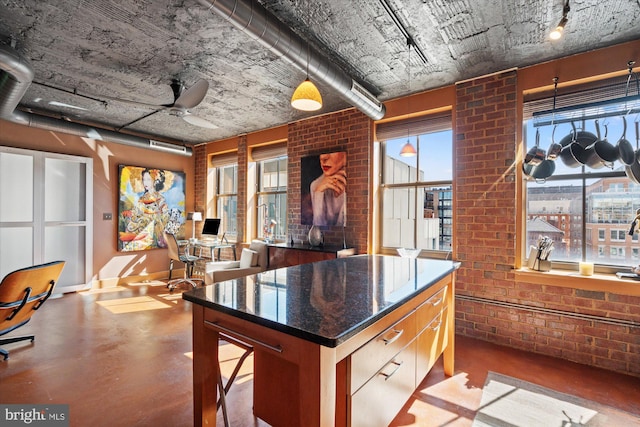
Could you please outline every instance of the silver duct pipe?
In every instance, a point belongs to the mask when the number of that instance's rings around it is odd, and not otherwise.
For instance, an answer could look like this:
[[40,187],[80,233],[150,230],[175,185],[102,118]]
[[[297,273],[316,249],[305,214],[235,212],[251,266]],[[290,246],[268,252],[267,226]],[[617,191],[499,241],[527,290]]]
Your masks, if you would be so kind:
[[311,47],[301,38],[255,0],[199,0],[203,5],[214,10],[238,28],[250,35],[270,50],[292,62],[303,70],[308,70],[311,77],[332,87],[349,103],[374,120],[379,120],[385,116],[385,106],[374,96],[319,52]]
[[16,109],[20,101],[26,92],[34,77],[34,73],[29,63],[13,49],[4,45],[0,45],[0,118],[17,124],[99,140],[112,142],[142,148],[151,149],[188,156],[192,156],[192,148],[147,139],[104,129],[87,126],[58,119],[22,112]]

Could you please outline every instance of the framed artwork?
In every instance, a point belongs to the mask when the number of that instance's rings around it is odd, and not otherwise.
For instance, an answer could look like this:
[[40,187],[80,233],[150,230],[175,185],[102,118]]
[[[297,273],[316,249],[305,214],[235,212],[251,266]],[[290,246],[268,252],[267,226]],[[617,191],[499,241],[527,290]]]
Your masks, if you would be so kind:
[[346,151],[339,151],[301,158],[301,223],[307,225],[331,226],[333,225],[342,226],[346,225],[346,204],[347,182],[346,168],[347,156]]
[[163,248],[167,246],[163,236],[164,229],[180,238],[184,237],[185,209],[185,173],[181,172],[132,166],[119,165],[118,243],[118,251],[138,251],[159,248]]

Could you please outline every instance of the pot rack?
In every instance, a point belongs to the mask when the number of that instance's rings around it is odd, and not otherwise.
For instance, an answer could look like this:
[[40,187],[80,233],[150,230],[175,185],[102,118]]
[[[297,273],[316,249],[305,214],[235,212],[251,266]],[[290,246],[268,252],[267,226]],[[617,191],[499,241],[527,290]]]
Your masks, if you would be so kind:
[[[629,73],[626,80],[626,85],[625,95],[609,99],[556,108],[554,94],[554,108],[541,111],[533,112],[532,116],[534,120],[533,126],[538,127],[554,125],[579,121],[585,122],[591,120],[601,119],[611,117],[618,117],[636,114],[640,114],[640,80],[637,74],[633,72],[634,60],[627,63]],[[616,91],[620,84],[608,84],[595,88],[596,90],[611,91]],[[635,81],[636,95],[629,95],[629,90],[632,77]],[[617,108],[613,109],[608,107],[616,104],[620,104]],[[557,81],[557,76],[553,81]]]

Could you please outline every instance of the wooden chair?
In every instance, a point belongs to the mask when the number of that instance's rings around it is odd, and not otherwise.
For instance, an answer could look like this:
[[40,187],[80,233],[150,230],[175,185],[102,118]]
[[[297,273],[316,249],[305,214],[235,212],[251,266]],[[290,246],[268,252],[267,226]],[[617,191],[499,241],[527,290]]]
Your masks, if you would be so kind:
[[[0,283],[0,337],[28,323],[32,316],[50,296],[65,264],[65,261],[56,261],[33,266],[14,271],[6,275]],[[34,341],[35,335],[29,335],[20,337],[0,338],[0,345],[29,340]],[[4,356],[4,360],[9,359],[9,351],[0,348],[0,354]]]

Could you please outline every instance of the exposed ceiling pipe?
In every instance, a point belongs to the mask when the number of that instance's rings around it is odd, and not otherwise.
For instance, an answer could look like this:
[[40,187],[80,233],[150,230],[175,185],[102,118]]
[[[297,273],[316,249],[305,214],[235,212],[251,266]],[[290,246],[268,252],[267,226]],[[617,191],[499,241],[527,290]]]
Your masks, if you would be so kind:
[[308,73],[314,80],[322,82],[335,89],[349,103],[374,120],[379,120],[385,116],[385,106],[373,95],[344,72],[318,51],[311,46],[255,0],[199,0],[202,4],[211,9],[229,21],[235,26],[248,34],[275,53],[287,59],[296,65],[302,70],[306,70],[308,65]]
[[17,110],[18,105],[33,80],[34,74],[33,70],[29,63],[12,48],[4,45],[0,45],[0,119],[27,126],[51,131],[64,133],[97,140],[108,141],[120,144],[189,156],[193,153],[192,148],[143,138],[96,127],[92,127],[63,120],[29,113]]

